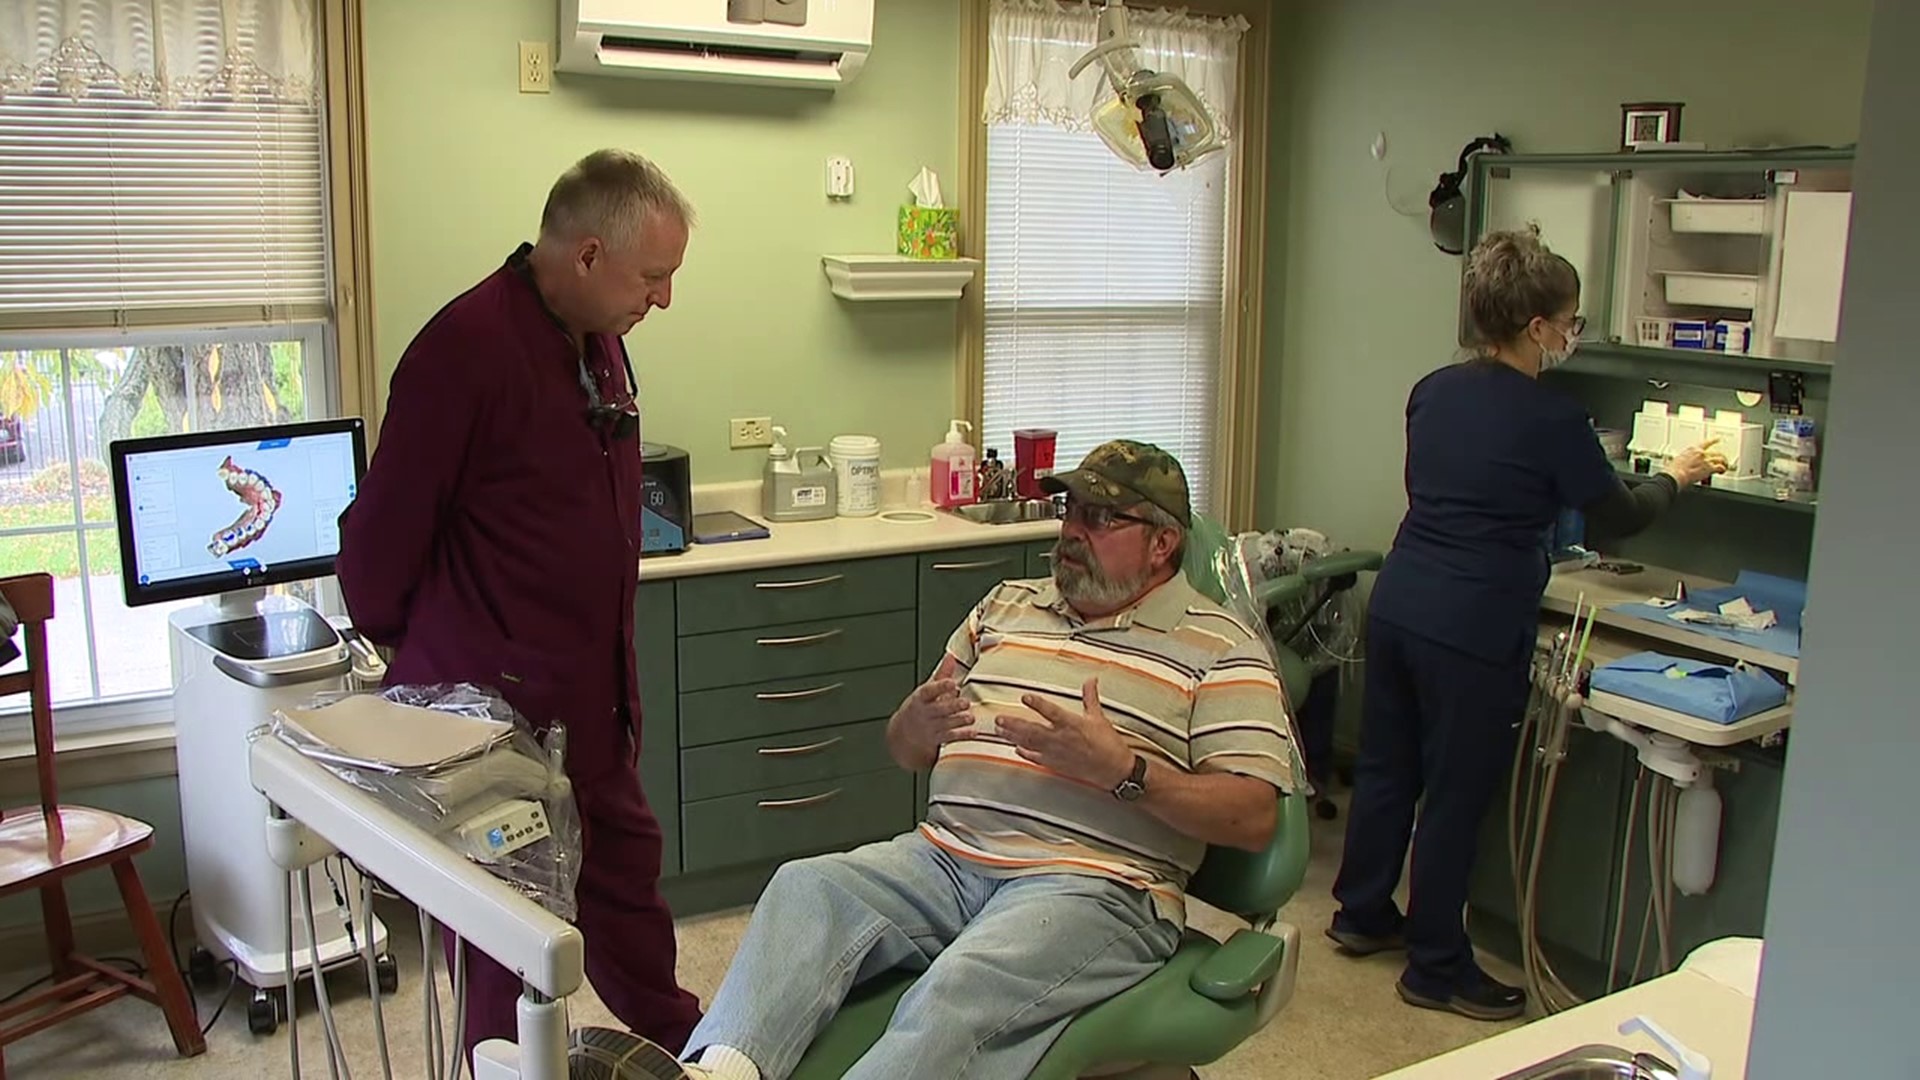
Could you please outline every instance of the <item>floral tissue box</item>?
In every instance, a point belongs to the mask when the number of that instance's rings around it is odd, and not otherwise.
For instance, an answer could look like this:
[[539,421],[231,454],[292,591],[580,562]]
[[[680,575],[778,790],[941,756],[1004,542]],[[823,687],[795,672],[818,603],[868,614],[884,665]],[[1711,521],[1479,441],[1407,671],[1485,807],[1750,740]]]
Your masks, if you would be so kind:
[[897,254],[917,259],[946,260],[957,258],[957,212],[955,208],[902,205],[899,212],[897,234]]

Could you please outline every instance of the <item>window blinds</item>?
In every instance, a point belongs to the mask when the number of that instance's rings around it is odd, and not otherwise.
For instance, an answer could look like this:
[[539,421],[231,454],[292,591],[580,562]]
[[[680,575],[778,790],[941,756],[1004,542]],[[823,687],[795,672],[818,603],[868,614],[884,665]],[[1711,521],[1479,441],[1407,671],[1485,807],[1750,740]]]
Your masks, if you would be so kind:
[[47,78],[27,92],[0,96],[0,327],[80,328],[131,323],[231,324],[325,317],[328,304],[322,118],[317,103],[221,94],[166,108],[111,85],[96,85],[76,100]]
[[1154,443],[1175,454],[1187,472],[1196,510],[1208,507],[1223,333],[1228,151],[1212,155],[1188,171],[1165,177],[1135,171],[1112,156],[1096,135],[1053,126],[1015,123],[989,126],[987,165],[983,446],[1009,447],[1012,429],[1034,426],[1058,430],[1056,467],[1066,469],[1106,439],[1126,437]]

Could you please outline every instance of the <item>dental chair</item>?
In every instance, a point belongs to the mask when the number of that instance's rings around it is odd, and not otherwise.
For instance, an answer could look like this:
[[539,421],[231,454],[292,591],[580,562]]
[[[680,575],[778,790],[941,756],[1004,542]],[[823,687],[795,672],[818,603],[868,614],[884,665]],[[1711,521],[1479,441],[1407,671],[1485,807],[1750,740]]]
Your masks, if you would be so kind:
[[[1278,913],[1300,887],[1308,867],[1310,801],[1304,794],[1281,795],[1273,838],[1260,853],[1211,846],[1186,893],[1250,924],[1221,943],[1189,927],[1173,957],[1155,974],[1075,1018],[1030,1075],[1031,1080],[1078,1080],[1083,1077],[1119,1076],[1144,1068],[1191,1067],[1213,1063],[1265,1027],[1293,995],[1299,961],[1300,929],[1278,920]],[[1220,556],[1232,539],[1215,523],[1202,517],[1190,531],[1184,570],[1195,589],[1222,603],[1231,591],[1267,606],[1315,593],[1322,598],[1354,586],[1360,572],[1377,570],[1383,557],[1375,551],[1344,552],[1310,561],[1296,574],[1261,583],[1231,582],[1232,562]],[[791,1080],[837,1080],[876,1043],[887,1028],[898,1002],[920,973],[896,969],[856,987],[801,1060]],[[1290,701],[1301,701],[1311,682],[1310,669],[1298,655],[1281,646],[1278,667]]]

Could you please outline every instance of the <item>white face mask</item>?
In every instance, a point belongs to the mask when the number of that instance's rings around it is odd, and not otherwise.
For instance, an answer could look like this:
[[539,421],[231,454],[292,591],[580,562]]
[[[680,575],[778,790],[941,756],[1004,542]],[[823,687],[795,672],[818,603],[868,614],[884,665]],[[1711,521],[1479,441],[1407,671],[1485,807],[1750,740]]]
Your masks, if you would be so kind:
[[1542,349],[1539,370],[1543,372],[1564,364],[1574,355],[1578,346],[1578,338],[1572,334],[1562,331],[1564,344],[1561,350]]

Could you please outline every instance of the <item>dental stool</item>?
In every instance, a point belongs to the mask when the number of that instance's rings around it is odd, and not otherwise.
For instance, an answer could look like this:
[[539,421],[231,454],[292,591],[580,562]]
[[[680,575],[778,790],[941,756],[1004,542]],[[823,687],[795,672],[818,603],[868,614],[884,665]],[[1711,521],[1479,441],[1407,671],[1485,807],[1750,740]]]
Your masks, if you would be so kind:
[[[1082,1077],[1117,1076],[1146,1067],[1191,1067],[1213,1063],[1266,1026],[1291,997],[1296,985],[1300,940],[1299,928],[1278,921],[1278,913],[1302,885],[1309,859],[1310,799],[1298,794],[1280,796],[1273,838],[1260,853],[1210,846],[1187,894],[1249,923],[1221,944],[1189,927],[1173,957],[1155,974],[1074,1019],[1031,1074],[1032,1080],[1077,1080]],[[887,1028],[898,1003],[920,973],[895,970],[856,987],[800,1060],[791,1080],[837,1080],[875,1044]],[[1350,552],[1309,563],[1299,573],[1258,585],[1258,600],[1271,604],[1317,588],[1325,593],[1351,587],[1360,571],[1377,569],[1382,557],[1375,552]],[[1185,570],[1193,587],[1219,602],[1225,594],[1216,555],[1230,539],[1213,522],[1198,518],[1190,534]],[[1290,701],[1302,700],[1312,680],[1306,662],[1282,646],[1279,668]]]

